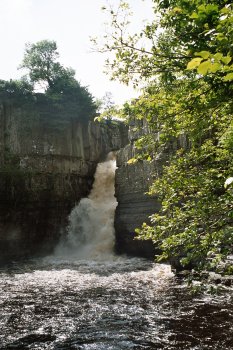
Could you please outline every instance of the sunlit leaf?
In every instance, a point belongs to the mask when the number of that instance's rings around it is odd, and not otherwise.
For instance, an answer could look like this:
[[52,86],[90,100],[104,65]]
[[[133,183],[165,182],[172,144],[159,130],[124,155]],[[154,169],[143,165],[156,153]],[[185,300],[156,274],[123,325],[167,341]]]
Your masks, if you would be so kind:
[[218,53],[215,54],[214,57],[217,61],[220,61],[222,59],[223,55],[223,54],[218,52]]
[[222,79],[225,81],[232,81],[233,79],[233,72],[229,73]]
[[205,61],[201,63],[198,68],[198,73],[204,75],[206,75],[208,71],[208,70],[211,66],[211,62],[209,61]]
[[221,69],[221,64],[219,63],[212,63],[209,68],[209,72],[214,73],[215,73],[219,70]]
[[204,59],[208,59],[210,55],[210,52],[208,51],[200,51],[202,52],[197,52],[196,51],[195,56],[199,56],[203,58]]
[[195,12],[193,12],[190,16],[191,19],[195,19],[199,18],[198,14]]
[[203,58],[198,57],[193,59],[188,63],[187,68],[188,70],[189,68],[189,70],[197,68],[200,64],[203,59]]
[[230,57],[232,56],[224,56],[226,57],[222,57],[221,60],[225,65],[226,63],[226,65],[230,63],[232,58]]
[[132,158],[127,161],[128,164],[133,164],[137,162],[138,160],[136,158]]

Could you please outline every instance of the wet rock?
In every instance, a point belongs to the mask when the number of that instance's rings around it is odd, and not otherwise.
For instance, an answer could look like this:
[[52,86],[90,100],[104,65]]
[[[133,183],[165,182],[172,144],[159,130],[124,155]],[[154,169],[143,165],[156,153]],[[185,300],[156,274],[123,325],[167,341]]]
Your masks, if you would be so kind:
[[217,285],[219,284],[224,285],[228,287],[233,285],[233,276],[224,275],[212,272],[209,272],[208,277],[208,281]]

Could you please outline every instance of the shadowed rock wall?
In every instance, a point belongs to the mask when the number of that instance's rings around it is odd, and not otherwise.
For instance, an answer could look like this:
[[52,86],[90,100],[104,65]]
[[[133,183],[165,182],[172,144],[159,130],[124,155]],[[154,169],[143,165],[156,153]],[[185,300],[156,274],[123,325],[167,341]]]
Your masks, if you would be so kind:
[[[116,244],[116,250],[121,253],[126,253],[130,255],[153,258],[157,250],[153,245],[151,241],[143,241],[135,240],[135,229],[140,228],[143,222],[149,222],[149,216],[154,213],[158,212],[161,206],[159,200],[154,196],[147,195],[149,188],[155,178],[161,176],[163,165],[168,161],[170,154],[180,147],[187,147],[187,141],[185,137],[178,140],[173,140],[163,149],[161,149],[156,158],[152,161],[141,160],[135,163],[129,164],[127,163],[129,159],[134,158],[137,151],[133,143],[141,136],[150,132],[147,124],[145,120],[140,121],[132,122],[129,128],[129,138],[130,144],[117,152],[116,190],[116,196],[118,203],[115,218]],[[159,137],[158,133],[153,135],[155,139]]]
[[118,252],[125,253],[135,256],[142,256],[152,258],[156,252],[151,241],[143,241],[135,240],[135,229],[141,226],[143,222],[148,222],[148,216],[160,209],[160,203],[156,197],[148,196],[146,193],[152,183],[155,173],[159,171],[161,166],[159,160],[150,163],[146,161],[140,161],[134,164],[127,164],[127,160],[133,157],[134,149],[134,145],[128,145],[127,147],[119,151],[117,155],[117,164],[118,168],[116,172],[116,196],[118,203],[115,218],[116,242],[116,248]]
[[88,194],[91,188],[97,163],[105,157],[109,151],[116,150],[124,146],[127,142],[127,131],[121,123],[106,123],[102,125],[98,123],[73,120],[67,120],[64,128],[53,126],[41,121],[39,112],[1,103],[0,108],[0,262],[41,253],[45,254],[50,252],[60,237],[66,226],[68,216],[75,203]]

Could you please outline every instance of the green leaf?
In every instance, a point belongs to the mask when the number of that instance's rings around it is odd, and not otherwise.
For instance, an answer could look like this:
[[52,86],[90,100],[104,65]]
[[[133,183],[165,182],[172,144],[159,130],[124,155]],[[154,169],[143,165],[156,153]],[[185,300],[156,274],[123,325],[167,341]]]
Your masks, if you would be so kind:
[[209,14],[214,12],[218,12],[218,6],[214,4],[207,4],[206,9],[206,13],[210,13]]
[[223,78],[223,81],[232,81],[233,79],[233,72],[229,73]]
[[193,59],[188,63],[187,68],[188,70],[189,68],[189,70],[197,68],[200,64],[203,59],[203,58],[198,57]]
[[221,41],[225,39],[225,37],[223,33],[219,33],[219,35],[218,33],[216,37],[217,39],[217,40]]
[[214,73],[215,73],[219,70],[220,70],[222,66],[220,65],[222,64],[218,63],[215,62],[214,64],[213,62],[209,68],[209,72]]
[[205,5],[203,4],[199,6],[198,7],[198,11],[202,12],[203,10],[203,13],[206,9]]
[[222,59],[223,55],[223,54],[218,52],[218,53],[215,54],[214,57],[215,60],[220,61]]
[[133,164],[137,162],[137,159],[136,158],[132,158],[128,160],[127,163],[129,164]]
[[190,17],[192,19],[197,19],[199,17],[197,13],[195,12],[194,11]]
[[226,14],[230,13],[230,9],[226,7],[223,7],[225,8],[221,9],[220,13],[225,14]]
[[201,63],[198,68],[198,73],[204,75],[206,75],[208,71],[211,66],[211,62],[209,61],[205,61]]
[[232,58],[230,57],[232,56],[223,56],[221,59],[222,62],[227,65],[229,64]]
[[173,12],[180,13],[182,12],[182,9],[178,7],[174,7],[173,10]]
[[200,51],[202,52],[197,52],[196,51],[195,56],[200,56],[204,59],[205,59],[209,58],[210,54],[210,52],[208,51]]

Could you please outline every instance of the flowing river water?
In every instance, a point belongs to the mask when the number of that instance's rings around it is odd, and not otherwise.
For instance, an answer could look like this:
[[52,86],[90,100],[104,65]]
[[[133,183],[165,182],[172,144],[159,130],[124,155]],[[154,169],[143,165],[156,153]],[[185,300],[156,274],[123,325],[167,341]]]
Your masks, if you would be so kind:
[[116,203],[114,196],[114,179],[115,163],[112,159],[98,165],[94,186],[90,196],[82,200],[72,212],[66,240],[60,243],[53,256],[11,264],[0,269],[0,349],[54,349],[58,350],[79,349],[97,350],[108,349],[116,350],[127,349],[204,349],[227,350],[233,349],[233,303],[232,288],[228,287],[219,295],[204,294],[193,296],[182,281],[178,280],[171,272],[169,265],[156,264],[144,259],[115,256],[113,252],[114,240],[113,220]]

